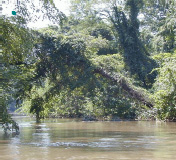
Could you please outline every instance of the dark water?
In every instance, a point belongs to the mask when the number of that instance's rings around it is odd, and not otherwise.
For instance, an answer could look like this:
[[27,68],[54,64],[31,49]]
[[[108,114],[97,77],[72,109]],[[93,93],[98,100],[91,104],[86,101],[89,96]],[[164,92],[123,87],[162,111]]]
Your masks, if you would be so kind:
[[176,123],[154,122],[84,122],[75,120],[63,119],[56,119],[46,120],[39,124],[35,123],[34,119],[18,117],[16,120],[20,126],[20,135],[15,136],[11,134],[5,135],[1,129],[0,132],[0,160],[101,160],[129,160],[176,160]]

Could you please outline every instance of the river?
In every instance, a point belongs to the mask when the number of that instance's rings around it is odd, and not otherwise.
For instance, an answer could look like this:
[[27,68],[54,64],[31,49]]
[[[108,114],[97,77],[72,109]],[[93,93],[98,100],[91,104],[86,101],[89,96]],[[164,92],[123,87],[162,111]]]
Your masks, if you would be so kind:
[[45,120],[40,124],[35,122],[35,120],[28,117],[17,117],[14,119],[19,123],[20,129],[20,135],[13,135],[12,133],[4,134],[1,128],[0,130],[0,160],[122,160],[176,160],[176,123],[157,122],[145,121],[130,121],[108,122],[84,122],[73,119],[51,119]]

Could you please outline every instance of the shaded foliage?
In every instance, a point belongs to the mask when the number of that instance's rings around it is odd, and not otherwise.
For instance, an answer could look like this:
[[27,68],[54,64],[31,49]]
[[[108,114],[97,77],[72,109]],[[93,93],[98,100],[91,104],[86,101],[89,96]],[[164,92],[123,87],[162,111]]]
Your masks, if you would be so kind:
[[128,0],[126,6],[129,10],[129,19],[127,19],[127,17],[123,11],[119,8],[116,6],[113,7],[113,11],[110,15],[111,20],[118,34],[119,38],[119,43],[121,51],[124,57],[125,65],[126,63],[126,68],[134,78],[140,81],[139,85],[149,89],[152,85],[156,76],[156,72],[151,73],[152,69],[156,67],[156,65],[155,61],[150,58],[149,55],[146,50],[139,37],[140,36],[139,29],[139,22],[137,18],[140,9],[141,9],[142,5],[142,1]]

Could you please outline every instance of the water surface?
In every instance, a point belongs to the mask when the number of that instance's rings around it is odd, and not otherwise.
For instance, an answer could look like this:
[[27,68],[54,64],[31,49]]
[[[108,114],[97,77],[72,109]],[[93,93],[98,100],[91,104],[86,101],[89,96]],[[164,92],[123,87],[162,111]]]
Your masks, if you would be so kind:
[[176,123],[156,122],[139,122],[135,121],[115,122],[84,122],[71,119],[54,119],[46,120],[39,124],[36,123],[33,119],[25,117],[15,117],[20,126],[20,135],[15,135],[11,134],[5,135],[1,129],[0,132],[0,160],[102,160],[121,160],[119,159],[126,160],[176,160]]

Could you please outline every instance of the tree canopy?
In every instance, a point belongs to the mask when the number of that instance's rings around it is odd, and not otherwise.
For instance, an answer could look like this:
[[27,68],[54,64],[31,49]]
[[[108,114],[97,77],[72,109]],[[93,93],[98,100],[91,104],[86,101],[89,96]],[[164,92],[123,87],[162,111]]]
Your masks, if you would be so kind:
[[[102,1],[102,6],[98,7],[100,2],[95,0],[87,1],[77,0],[71,0],[71,14],[67,17],[57,9],[52,1],[43,1],[43,8],[49,18],[58,22],[58,25],[48,27],[35,30],[27,27],[28,22],[33,18],[28,16],[28,10],[25,4],[18,6],[19,14],[17,17],[2,17],[2,50],[0,66],[1,80],[1,87],[2,99],[0,118],[3,123],[13,123],[7,113],[9,101],[15,101],[19,110],[23,112],[36,115],[37,120],[49,116],[80,117],[90,116],[99,117],[117,116],[123,119],[134,119],[138,117],[149,110],[157,109],[156,113],[146,116],[167,120],[175,120],[175,96],[176,91],[175,80],[175,58],[176,46],[175,39],[175,2],[171,1],[157,1],[133,0],[127,0],[122,3],[118,1]],[[111,7],[109,8],[102,8],[103,4]],[[34,13],[37,10],[33,8]],[[141,15],[145,16],[140,19]]]

